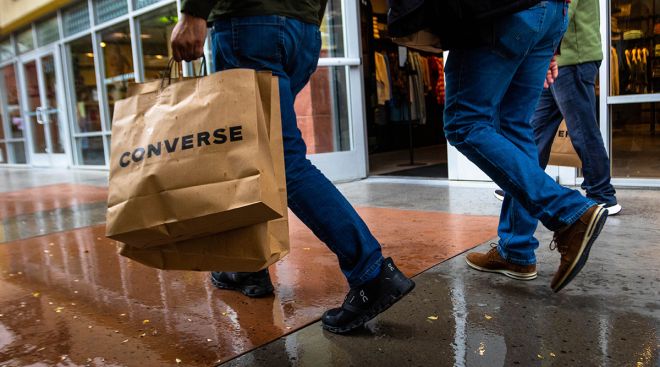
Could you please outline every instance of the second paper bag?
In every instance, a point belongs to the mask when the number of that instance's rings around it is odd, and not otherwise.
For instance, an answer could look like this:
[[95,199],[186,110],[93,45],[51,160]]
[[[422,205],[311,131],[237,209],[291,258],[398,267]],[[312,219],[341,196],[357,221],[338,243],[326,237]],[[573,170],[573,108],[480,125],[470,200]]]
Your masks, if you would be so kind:
[[572,143],[568,130],[566,122],[562,121],[553,141],[548,165],[564,166],[582,168],[582,163]]

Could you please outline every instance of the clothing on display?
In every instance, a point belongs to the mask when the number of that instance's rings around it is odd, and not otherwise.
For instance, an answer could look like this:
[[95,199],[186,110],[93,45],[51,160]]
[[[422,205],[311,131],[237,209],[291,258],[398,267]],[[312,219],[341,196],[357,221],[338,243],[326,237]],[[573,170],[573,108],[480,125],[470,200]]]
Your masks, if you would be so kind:
[[619,66],[619,62],[617,53],[615,48],[613,46],[611,49],[611,67],[610,71],[611,89],[611,95],[615,96],[620,94]]
[[431,78],[436,81],[433,87],[436,95],[436,100],[439,105],[444,105],[445,101],[445,93],[444,70],[444,64],[443,59],[437,57],[433,57],[429,60],[429,64],[432,73]]
[[660,22],[658,22],[658,2],[649,0],[611,0],[611,45],[610,63],[611,91],[612,95],[623,95],[656,93],[660,88],[660,58]]
[[625,66],[628,72],[628,79],[625,88],[626,94],[641,94],[648,93],[648,75],[647,71],[649,51],[645,48],[625,49]]
[[[390,121],[395,122],[404,122],[412,119],[415,123],[426,124],[428,119],[427,108],[427,97],[431,97],[434,102],[441,106],[444,105],[444,71],[442,58],[434,56],[425,56],[418,52],[409,51],[406,65],[400,68],[397,63],[398,55],[394,53],[374,52],[377,102],[378,106],[388,106]],[[376,123],[381,124],[385,123],[383,114],[377,114]]]
[[391,78],[390,74],[389,63],[387,59],[383,54],[379,52],[375,52],[376,79],[377,83],[377,95],[378,105],[383,105],[392,99]]
[[640,30],[630,30],[625,32],[624,31],[623,38],[624,40],[628,40],[639,39],[643,37],[643,32]]
[[[438,156],[429,157],[427,148],[446,144],[443,128],[444,95],[445,91],[442,54],[433,53],[402,47],[393,41],[387,22],[388,0],[359,1],[360,6],[362,38],[362,47],[365,93],[368,149],[370,156],[376,160],[370,163],[371,171],[380,173],[400,171],[400,165],[406,163],[412,165],[416,163],[441,163],[443,149],[438,147]],[[445,173],[437,177],[446,177]]]

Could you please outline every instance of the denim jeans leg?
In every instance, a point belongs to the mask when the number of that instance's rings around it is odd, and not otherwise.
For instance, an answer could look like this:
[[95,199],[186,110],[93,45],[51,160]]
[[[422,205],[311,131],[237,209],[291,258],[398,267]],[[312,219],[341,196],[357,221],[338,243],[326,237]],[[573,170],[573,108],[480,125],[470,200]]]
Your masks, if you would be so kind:
[[617,202],[615,195],[616,191],[611,184],[610,161],[605,149],[596,114],[596,105],[595,82],[600,62],[591,62],[560,68],[556,83],[552,86],[552,91],[559,108],[566,120],[569,133],[576,151],[582,162],[584,179],[582,186],[586,191],[588,197],[600,203],[613,204]]
[[[498,249],[501,256],[511,262],[521,265],[527,265],[537,263],[534,253],[540,243],[534,236],[537,226],[537,220],[529,215],[525,209],[509,195],[506,195],[503,204],[498,232],[500,239]],[[547,162],[554,136],[562,118],[553,96],[549,89],[544,89],[531,120],[531,125],[534,131],[534,137],[541,167],[544,168]],[[527,147],[528,154],[537,153]],[[527,131],[526,126],[522,131]]]
[[[560,186],[539,167],[537,156],[530,157],[528,150],[536,148],[530,127],[526,140],[521,133],[519,143],[501,134],[495,128],[495,123],[504,124],[528,122],[536,106],[548,65],[565,25],[563,3],[548,1],[506,19],[501,26],[502,34],[497,39],[503,44],[492,47],[451,51],[447,63],[447,103],[445,113],[445,131],[448,141],[475,163],[522,206],[534,218],[541,220],[549,230],[558,230],[576,221],[593,203],[575,191]],[[517,117],[512,119],[506,117],[504,111],[515,112]]]
[[[524,61],[519,65],[512,81],[500,105],[498,124],[500,133],[510,141],[528,158],[535,162],[538,167],[538,149],[534,136],[534,128],[531,122],[536,115],[537,107],[544,101],[538,99],[543,90],[542,83],[538,83],[539,77],[547,68],[548,61],[552,54],[552,49],[548,43],[542,43],[528,51]],[[534,236],[538,224],[538,220],[528,213],[521,203],[512,198],[507,201],[508,194],[503,203],[498,231],[500,239],[498,248],[500,255],[508,261],[521,265],[536,264],[535,250],[539,247],[539,242]]]
[[351,205],[336,188],[306,157],[306,146],[298,127],[294,104],[296,96],[309,80],[317,65],[321,43],[318,26],[279,16],[259,16],[234,18],[215,22],[213,37],[213,50],[216,67],[220,70],[240,67],[271,71],[279,77],[280,99],[289,208],[338,256],[341,269],[351,286],[360,285],[378,276],[383,258],[380,245]]

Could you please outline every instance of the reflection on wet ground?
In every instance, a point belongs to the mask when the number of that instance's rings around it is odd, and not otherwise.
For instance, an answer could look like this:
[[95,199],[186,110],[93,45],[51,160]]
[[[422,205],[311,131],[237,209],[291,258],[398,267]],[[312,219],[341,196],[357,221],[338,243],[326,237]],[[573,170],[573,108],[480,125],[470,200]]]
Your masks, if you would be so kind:
[[[252,300],[235,293],[216,290],[207,282],[207,274],[157,271],[117,256],[115,242],[104,238],[104,226],[96,226],[6,243],[0,246],[0,365],[30,365],[36,363],[74,365],[163,366],[180,364],[188,366],[206,366],[228,360],[316,321],[325,309],[340,304],[346,289],[334,257],[298,220],[292,219],[292,254],[271,268],[276,286],[276,297]],[[495,218],[377,208],[361,208],[360,212],[383,243],[385,254],[396,258],[401,269],[412,276],[493,236]]]
[[[224,363],[229,366],[518,366],[660,366],[660,241],[660,191],[619,190],[619,200],[625,207],[622,215],[610,219],[584,271],[564,292],[554,295],[548,286],[559,259],[543,245],[539,250],[539,279],[526,283],[467,269],[462,255],[442,262],[481,242],[484,251],[495,233],[499,203],[492,196],[492,189],[402,180],[369,180],[339,186],[353,204],[367,207],[359,210],[383,244],[386,256],[392,256],[407,274],[416,276],[417,288],[406,298],[354,335],[345,337],[324,333],[317,321],[324,309],[340,304],[346,289],[333,256],[299,221],[292,219],[292,255],[271,268],[276,286],[276,296],[255,300],[211,287],[205,273],[156,271],[117,256],[115,243],[104,238],[103,222],[105,193],[103,173],[54,173],[7,170],[0,173],[0,193],[0,216],[5,243],[0,243],[0,366],[207,366]],[[552,234],[542,229],[537,234],[542,244],[550,243]]]
[[74,184],[59,184],[2,193],[0,196],[0,219],[4,219],[24,214],[47,211],[59,208],[71,207],[80,204],[96,202],[104,202],[107,198],[107,189],[90,185]]
[[[660,191],[619,190],[619,200],[625,208],[621,215],[611,218],[591,253],[590,261],[580,275],[562,293],[554,294],[548,286],[558,264],[558,255],[542,245],[537,252],[539,278],[529,282],[516,281],[502,276],[468,270],[462,255],[438,265],[416,277],[417,287],[411,295],[369,324],[365,330],[351,337],[342,337],[323,332],[317,323],[231,361],[222,366],[363,366],[621,366],[660,367],[660,221]],[[365,183],[357,201],[363,203],[364,197],[378,197],[386,192],[404,191],[411,197],[415,191],[423,198],[439,188],[406,184],[381,184],[372,182]],[[493,190],[448,188],[463,194],[467,203],[481,197],[486,203]],[[549,244],[553,234],[541,228],[536,234],[542,244]],[[401,199],[394,195],[386,205],[396,207]],[[459,211],[481,211],[472,207],[462,207]],[[477,249],[486,252],[490,245],[486,243]],[[424,202],[419,206],[443,205]],[[358,183],[352,183],[350,190],[357,189]]]
[[552,295],[548,286],[549,278],[524,284],[513,284],[508,281],[491,281],[486,275],[466,273],[463,257],[458,257],[416,277],[417,288],[410,296],[368,325],[365,330],[352,337],[342,337],[320,331],[318,325],[313,325],[227,363],[226,366],[379,366],[645,366],[657,366],[660,361],[658,339],[660,328],[657,315],[653,316],[633,310],[618,310],[608,305],[610,301],[584,295]]

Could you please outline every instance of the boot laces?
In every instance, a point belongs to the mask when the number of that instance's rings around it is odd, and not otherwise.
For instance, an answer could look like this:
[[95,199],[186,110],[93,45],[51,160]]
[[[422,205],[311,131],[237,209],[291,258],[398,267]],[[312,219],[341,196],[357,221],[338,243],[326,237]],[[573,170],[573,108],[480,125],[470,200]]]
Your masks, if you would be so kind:
[[494,243],[490,243],[490,246],[491,248],[488,253],[488,259],[491,263],[492,262],[497,260],[499,256],[499,252],[497,250],[498,244]]
[[564,255],[567,251],[567,247],[565,246],[563,246],[558,242],[556,237],[555,236],[549,245],[549,249],[552,251],[557,250],[560,254]]

